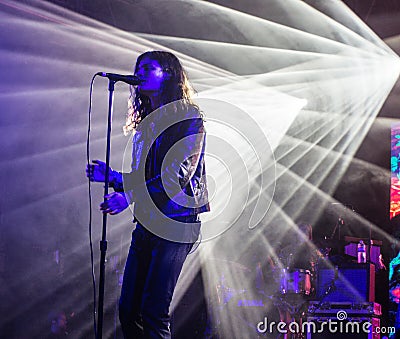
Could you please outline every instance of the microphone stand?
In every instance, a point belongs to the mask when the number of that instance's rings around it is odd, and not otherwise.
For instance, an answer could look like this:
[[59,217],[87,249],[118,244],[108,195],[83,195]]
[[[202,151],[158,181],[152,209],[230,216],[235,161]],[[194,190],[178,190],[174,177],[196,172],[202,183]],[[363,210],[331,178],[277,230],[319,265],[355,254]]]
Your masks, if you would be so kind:
[[344,221],[340,216],[336,222],[334,229],[329,239],[333,239],[334,236],[337,230],[338,230],[338,239],[340,242],[341,236],[341,226],[344,225]]
[[[96,339],[102,339],[103,319],[104,298],[105,276],[105,263],[107,247],[106,233],[107,227],[107,213],[103,213],[102,232],[102,238],[100,242],[100,266],[99,285],[98,308],[97,328],[97,332]],[[108,195],[109,179],[110,152],[111,136],[112,117],[113,109],[113,100],[114,86],[116,81],[109,80],[109,84],[108,88],[109,92],[108,117],[107,131],[106,154],[105,184],[104,189],[104,196]],[[106,200],[104,197],[104,203]]]
[[371,252],[373,243],[372,236],[372,229],[370,226],[369,231],[369,240],[368,249],[367,258],[366,262],[370,264],[372,263],[371,258]]

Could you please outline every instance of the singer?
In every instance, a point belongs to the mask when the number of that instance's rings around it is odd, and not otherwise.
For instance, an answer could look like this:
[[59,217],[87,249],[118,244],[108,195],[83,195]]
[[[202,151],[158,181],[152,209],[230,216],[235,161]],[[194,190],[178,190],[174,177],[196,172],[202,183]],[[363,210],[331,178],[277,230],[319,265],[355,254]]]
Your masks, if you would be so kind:
[[[180,61],[172,53],[161,51],[150,51],[139,56],[136,62],[134,76],[141,80],[136,87],[131,87],[127,119],[124,128],[125,133],[133,132],[132,168],[130,173],[123,173],[110,169],[109,181],[114,190],[99,207],[104,213],[117,214],[133,203],[134,221],[137,225],[132,233],[132,240],[125,268],[119,306],[119,315],[123,334],[126,339],[139,338],[171,338],[169,309],[176,284],[184,262],[200,232],[200,224],[199,214],[210,210],[209,206],[204,159],[205,133],[202,115],[197,105],[192,102],[192,89]],[[105,176],[105,163],[95,159],[86,169],[86,173],[91,181],[104,182]]]

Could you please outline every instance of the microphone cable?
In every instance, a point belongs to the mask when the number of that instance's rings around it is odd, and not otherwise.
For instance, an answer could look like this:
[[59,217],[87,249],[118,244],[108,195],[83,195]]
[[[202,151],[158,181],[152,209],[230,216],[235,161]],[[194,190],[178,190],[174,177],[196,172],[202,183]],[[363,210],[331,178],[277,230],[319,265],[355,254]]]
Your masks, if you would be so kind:
[[[93,253],[92,230],[92,201],[91,184],[90,177],[88,177],[88,189],[89,211],[89,219],[88,223],[89,239],[90,252],[91,266],[91,271],[93,291],[93,322],[95,338],[97,338],[97,332],[96,311],[97,307],[96,302],[96,279],[94,269],[94,257]],[[88,121],[88,125],[86,146],[87,166],[91,165],[90,164],[90,141],[91,119],[92,104],[93,88],[94,80],[97,75],[96,73],[91,79],[89,95]]]

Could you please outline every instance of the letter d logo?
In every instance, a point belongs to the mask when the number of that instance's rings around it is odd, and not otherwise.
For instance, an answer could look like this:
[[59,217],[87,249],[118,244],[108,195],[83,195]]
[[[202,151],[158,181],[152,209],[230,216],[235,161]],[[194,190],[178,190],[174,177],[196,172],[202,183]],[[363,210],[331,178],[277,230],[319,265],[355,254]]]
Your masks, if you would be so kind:
[[267,316],[266,318],[265,316],[264,321],[258,323],[257,326],[257,331],[260,333],[265,333],[267,330]]

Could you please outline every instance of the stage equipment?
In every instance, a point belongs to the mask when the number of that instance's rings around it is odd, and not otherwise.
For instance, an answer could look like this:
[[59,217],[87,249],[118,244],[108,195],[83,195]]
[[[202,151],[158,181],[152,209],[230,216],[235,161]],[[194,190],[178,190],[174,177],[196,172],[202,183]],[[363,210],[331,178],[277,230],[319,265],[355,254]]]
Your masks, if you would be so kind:
[[296,269],[290,270],[286,269],[282,269],[280,279],[280,293],[284,295],[289,294],[297,294],[310,295],[311,291],[311,273],[309,270],[301,269]]
[[[345,338],[357,338],[380,339],[379,333],[375,333],[375,329],[380,326],[380,317],[382,313],[380,304],[372,302],[353,303],[351,302],[327,302],[311,301],[308,305],[306,321],[312,324],[307,326],[306,339]],[[330,327],[328,325],[330,321],[334,325]]]
[[[104,310],[104,301],[105,279],[105,264],[107,248],[107,213],[103,213],[102,224],[102,235],[100,243],[100,268],[99,279],[98,302],[97,328],[96,339],[102,339]],[[109,90],[108,102],[107,135],[106,142],[106,152],[105,161],[106,165],[105,170],[104,197],[108,195],[109,183],[109,178],[111,146],[112,114],[113,116],[113,102],[115,83],[118,81],[123,81],[127,83],[127,78],[128,77],[110,73],[99,72],[95,74],[98,75],[109,78],[108,92]],[[133,80],[138,78],[129,76]],[[106,197],[102,202],[106,202]],[[139,83],[131,83],[136,85]],[[124,77],[124,81],[121,77]]]
[[110,81],[116,82],[121,81],[133,86],[138,85],[143,81],[135,75],[125,75],[110,73],[103,72],[99,72],[95,74],[103,77],[107,77]]
[[379,260],[380,252],[380,248],[382,245],[382,241],[374,240],[370,240],[367,238],[360,238],[345,236],[344,239],[347,244],[345,247],[345,254],[353,257],[357,257],[357,244],[361,241],[363,241],[366,247],[367,261],[373,263],[376,267],[380,267],[380,258]]
[[375,301],[375,266],[372,264],[345,263],[339,266],[329,267],[327,263],[325,267],[319,263],[317,277],[317,299],[323,302],[371,302]]

